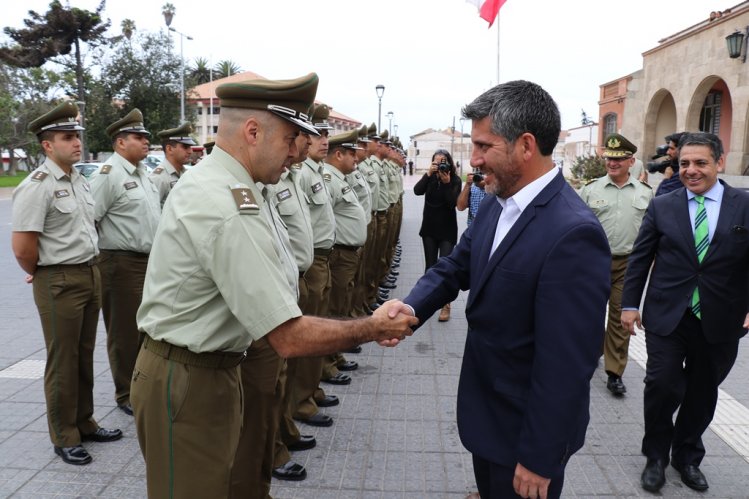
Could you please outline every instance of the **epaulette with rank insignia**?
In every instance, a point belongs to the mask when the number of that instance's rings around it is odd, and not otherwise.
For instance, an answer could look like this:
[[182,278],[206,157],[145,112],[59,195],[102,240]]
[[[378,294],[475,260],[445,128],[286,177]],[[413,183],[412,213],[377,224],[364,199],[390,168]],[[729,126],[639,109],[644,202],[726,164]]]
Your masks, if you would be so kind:
[[331,182],[332,178],[332,177],[330,173],[325,173],[324,172],[323,177],[326,182]]
[[253,194],[250,189],[246,187],[239,186],[231,189],[231,191],[234,200],[240,213],[249,213],[253,214],[258,213],[260,208],[255,199]]
[[160,174],[165,170],[161,167],[158,167],[153,170],[154,175],[155,174]]
[[640,183],[648,187],[648,188],[652,189],[652,185],[651,187],[646,181],[640,180],[638,179]]
[[38,170],[31,175],[31,180],[34,181],[40,182],[45,179],[48,175],[48,173]]
[[111,170],[111,165],[104,165],[100,168],[99,173],[102,174],[109,174]]

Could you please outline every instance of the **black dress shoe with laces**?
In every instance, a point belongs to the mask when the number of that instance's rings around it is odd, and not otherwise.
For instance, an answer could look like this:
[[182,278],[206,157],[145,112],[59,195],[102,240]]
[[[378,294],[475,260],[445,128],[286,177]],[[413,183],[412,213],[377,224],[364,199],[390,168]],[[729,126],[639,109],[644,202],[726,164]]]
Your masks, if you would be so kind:
[[609,375],[607,383],[607,388],[613,395],[617,396],[621,396],[625,394],[627,390],[620,376],[613,375]]
[[362,352],[362,347],[359,345],[355,346],[343,351],[346,353],[358,354]]
[[293,481],[300,481],[305,479],[307,475],[305,468],[301,465],[290,460],[289,462],[279,467],[272,470],[272,476],[278,480]]
[[93,460],[91,456],[82,445],[78,445],[71,447],[62,447],[54,446],[54,452],[66,463],[74,465],[84,465],[89,463]]
[[320,380],[323,382],[336,385],[347,385],[351,383],[351,377],[345,374],[339,372],[338,374],[329,378]]
[[128,404],[118,405],[118,409],[119,409],[126,414],[130,416],[133,416],[133,409],[130,403],[126,403]]
[[312,449],[316,446],[316,440],[314,436],[310,435],[301,435],[299,440],[292,444],[286,446],[289,451],[300,451]]
[[121,429],[106,429],[100,427],[93,433],[86,435],[81,435],[81,439],[84,441],[107,442],[115,441],[121,439],[123,435]]
[[648,459],[646,466],[641,475],[641,485],[644,490],[651,492],[658,492],[665,483],[665,462],[659,459]]
[[318,413],[306,419],[297,419],[301,422],[311,426],[322,427],[329,427],[333,425],[333,421],[332,417],[322,413]]
[[352,371],[357,370],[359,366],[357,362],[353,361],[345,361],[336,365],[337,368],[341,371]]
[[315,400],[317,407],[330,407],[339,405],[340,402],[337,396],[333,395],[328,395],[326,394],[324,398],[320,400]]
[[690,488],[694,490],[701,491],[706,491],[709,487],[708,483],[704,475],[699,468],[699,466],[693,464],[683,465],[672,461],[672,466],[678,471],[680,472],[682,482]]

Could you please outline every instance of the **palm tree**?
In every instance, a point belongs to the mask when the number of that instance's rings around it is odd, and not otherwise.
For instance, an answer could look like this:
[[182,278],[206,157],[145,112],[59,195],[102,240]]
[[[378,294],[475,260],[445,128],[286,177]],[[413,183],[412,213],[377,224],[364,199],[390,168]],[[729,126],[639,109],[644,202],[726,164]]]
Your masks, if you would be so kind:
[[211,78],[211,71],[209,65],[209,61],[205,58],[199,57],[194,59],[194,64],[188,69],[189,73],[189,77],[195,82],[193,83],[197,85],[209,82]]
[[130,19],[125,19],[121,22],[121,26],[122,34],[130,41],[132,35],[136,29],[136,26],[134,21]]
[[162,6],[162,15],[164,16],[167,27],[170,26],[174,16],[176,12],[176,7],[172,3],[168,2]]
[[214,72],[216,73],[216,78],[223,78],[241,72],[242,70],[236,63],[230,60],[224,60],[219,62],[218,62],[214,68]]

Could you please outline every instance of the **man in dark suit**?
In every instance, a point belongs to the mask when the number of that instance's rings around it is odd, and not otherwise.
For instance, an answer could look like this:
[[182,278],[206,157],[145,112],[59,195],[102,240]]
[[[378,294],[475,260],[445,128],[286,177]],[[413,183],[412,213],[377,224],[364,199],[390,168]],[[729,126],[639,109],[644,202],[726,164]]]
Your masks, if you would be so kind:
[[[682,481],[695,490],[707,490],[708,484],[699,467],[705,453],[701,437],[711,422],[717,402],[718,387],[728,374],[737,356],[738,343],[749,325],[747,279],[749,270],[749,194],[732,188],[717,178],[723,167],[723,147],[719,137],[708,133],[686,133],[679,142],[680,176],[685,187],[653,199],[647,210],[631,255],[626,275],[622,303],[622,324],[634,335],[634,324],[645,329],[648,358],[645,381],[644,400],[645,432],[642,443],[642,452],[648,460],[640,481],[645,490],[656,492],[663,486],[670,452],[672,466],[680,472]],[[642,321],[638,310],[650,267],[654,262],[645,299]],[[679,413],[674,424],[672,418],[678,407]]]
[[555,168],[551,156],[560,132],[560,113],[551,96],[536,84],[525,81],[514,81],[495,86],[465,107],[462,114],[473,122],[471,137],[474,147],[471,164],[485,175],[487,195],[474,221],[450,255],[439,260],[417,283],[405,301],[422,323],[443,305],[454,300],[460,290],[471,289],[466,308],[468,331],[459,386],[457,415],[461,441],[473,455],[475,478],[483,499],[514,497],[560,497],[568,457],[582,446],[589,418],[589,384],[602,348],[606,304],[610,289],[610,252],[606,236],[597,219]]

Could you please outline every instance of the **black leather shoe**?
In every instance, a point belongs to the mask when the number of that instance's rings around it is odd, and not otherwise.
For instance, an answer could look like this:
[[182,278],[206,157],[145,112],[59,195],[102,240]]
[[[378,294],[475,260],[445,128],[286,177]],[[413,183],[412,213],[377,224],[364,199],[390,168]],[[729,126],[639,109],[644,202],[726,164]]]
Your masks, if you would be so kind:
[[353,371],[357,369],[359,367],[357,362],[353,361],[344,361],[344,362],[337,364],[336,367],[341,371]]
[[54,446],[54,452],[66,463],[74,465],[84,465],[90,463],[92,459],[91,455],[87,452],[85,448],[80,445],[70,447],[62,447]]
[[289,451],[300,451],[312,449],[316,446],[316,440],[314,436],[310,435],[301,435],[299,440],[292,444],[286,446]]
[[86,435],[81,435],[81,439],[84,441],[107,442],[115,441],[121,439],[123,435],[121,429],[106,429],[100,427],[93,433]]
[[317,407],[330,407],[339,405],[339,400],[337,396],[333,395],[327,395],[321,400],[315,400]]
[[625,385],[624,385],[621,377],[613,375],[609,375],[607,383],[607,388],[613,395],[617,396],[621,396],[625,394],[627,390]]
[[133,411],[132,407],[130,403],[126,403],[128,404],[118,405],[118,409],[119,409],[126,414],[130,416],[133,416]]
[[362,352],[362,347],[359,345],[358,345],[346,350],[344,350],[345,353],[358,354]]
[[641,477],[641,485],[644,490],[651,492],[657,492],[661,489],[665,482],[665,465],[663,461],[659,459],[648,459],[646,466],[643,471]]
[[307,476],[305,468],[301,465],[290,460],[288,463],[272,470],[272,476],[278,480],[293,481],[299,481],[304,480]]
[[306,419],[300,419],[298,420],[310,426],[323,427],[329,427],[333,425],[333,421],[332,417],[322,413],[318,413]]
[[399,276],[399,271],[397,270],[391,270],[390,273],[390,275],[396,278]]
[[322,379],[321,381],[327,383],[337,385],[347,385],[351,383],[351,377],[347,375],[342,373],[335,374],[336,375],[326,379]]
[[384,283],[380,283],[379,287],[382,289],[395,289],[397,286],[395,284],[387,282],[382,282]]
[[706,491],[709,487],[706,478],[697,465],[691,464],[685,465],[681,465],[678,463],[672,462],[672,466],[678,471],[680,472],[682,482],[690,488],[699,491]]
[[379,309],[379,305],[381,305],[385,303],[385,302],[389,300],[389,298],[388,296],[378,295],[377,301],[378,307]]

